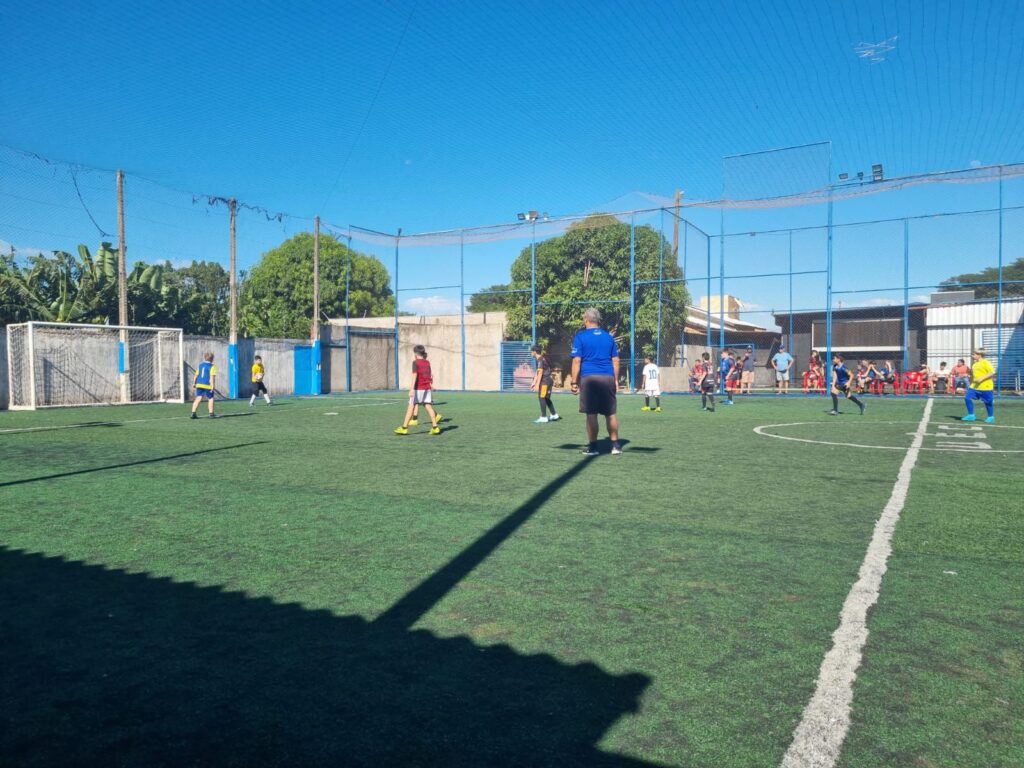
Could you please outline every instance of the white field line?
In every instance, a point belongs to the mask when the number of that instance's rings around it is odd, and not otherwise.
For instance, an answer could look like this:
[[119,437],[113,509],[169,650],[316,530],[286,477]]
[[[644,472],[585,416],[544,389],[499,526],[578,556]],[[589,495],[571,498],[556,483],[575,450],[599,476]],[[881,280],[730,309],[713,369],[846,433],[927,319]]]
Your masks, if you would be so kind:
[[901,466],[890,497],[876,525],[856,582],[845,600],[840,616],[840,624],[833,636],[833,646],[822,662],[815,690],[794,733],[794,738],[781,763],[783,768],[830,768],[835,765],[849,727],[854,683],[868,635],[867,614],[877,601],[888,558],[891,553],[891,539],[907,496],[912,472],[919,455],[933,404],[929,398],[911,444]]
[[[39,431],[54,431],[59,430],[103,426],[119,426],[129,424],[145,423],[172,420],[189,419],[189,416],[171,416],[142,419],[116,420],[84,423],[52,426],[0,429],[0,434],[8,434],[27,433]],[[368,407],[401,404],[405,403],[404,399],[378,402],[361,402],[350,404],[337,404],[332,407],[348,409],[360,407]],[[284,409],[268,410],[260,409],[259,412],[266,416],[276,413],[295,413],[295,409]],[[297,410],[316,410],[312,406]],[[319,407],[323,407],[323,400],[319,404]]]

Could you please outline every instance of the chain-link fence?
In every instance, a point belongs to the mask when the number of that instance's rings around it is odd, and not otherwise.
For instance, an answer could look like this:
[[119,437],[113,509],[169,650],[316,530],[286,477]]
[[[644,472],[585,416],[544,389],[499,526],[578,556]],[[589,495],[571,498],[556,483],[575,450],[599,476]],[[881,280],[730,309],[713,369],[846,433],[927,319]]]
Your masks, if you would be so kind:
[[[317,347],[308,364],[322,391],[354,390],[349,373],[361,370],[352,331],[373,349],[357,388],[406,387],[413,345],[427,346],[440,388],[485,390],[501,387],[500,342],[526,341],[544,346],[558,374],[568,370],[570,341],[587,307],[597,307],[620,346],[623,378],[634,387],[646,356],[663,367],[662,388],[684,392],[694,360],[730,348],[754,356],[754,392],[776,388],[771,362],[783,345],[795,359],[789,383],[813,391],[834,352],[887,379],[886,394],[957,391],[954,371],[980,347],[998,364],[1001,392],[1020,392],[1024,368],[1024,165],[1005,165],[888,179],[879,165],[866,172],[832,168],[829,144],[725,158],[723,199],[708,202],[646,195],[649,204],[626,211],[596,210],[568,217],[530,209],[507,224],[424,233],[382,232],[273,211],[233,198],[180,191],[131,174],[86,168],[0,147],[0,244],[4,256],[0,298],[5,323],[39,320],[118,324],[119,246],[124,239],[127,323],[182,328],[189,334],[229,337],[288,337]],[[229,351],[231,380],[246,378]]]

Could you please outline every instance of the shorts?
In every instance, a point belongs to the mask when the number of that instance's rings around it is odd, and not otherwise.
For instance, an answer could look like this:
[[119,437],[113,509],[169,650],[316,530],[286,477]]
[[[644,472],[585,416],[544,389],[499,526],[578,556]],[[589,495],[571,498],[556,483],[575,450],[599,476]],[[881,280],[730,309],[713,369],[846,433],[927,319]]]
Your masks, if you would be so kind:
[[550,398],[552,388],[551,383],[543,383],[539,385],[538,394],[539,399],[546,399]]
[[617,393],[615,377],[606,375],[590,375],[584,377],[580,380],[579,401],[579,412],[590,415],[595,414],[609,416],[617,413]]
[[741,375],[741,382],[745,384],[748,383],[752,384],[754,379],[754,371],[743,371]]
[[994,390],[979,390],[972,388],[968,388],[965,399],[980,400],[987,406],[992,405],[994,400]]
[[262,380],[253,382],[253,394],[268,394],[268,390]]
[[848,381],[841,384],[836,383],[835,387],[839,394],[845,395],[849,395],[850,391],[850,382]]
[[789,378],[789,374],[788,370],[784,371],[775,370],[776,382],[788,382]]
[[704,393],[713,393],[715,390],[715,386],[714,382],[706,379],[702,383],[700,387],[700,391]]
[[661,393],[660,388],[648,388],[644,390],[645,396],[650,397],[660,397]]
[[432,390],[428,389],[424,390],[418,388],[410,398],[410,405],[419,405],[432,404]]
[[195,397],[203,397],[213,401],[214,397],[214,392],[212,389],[195,387]]

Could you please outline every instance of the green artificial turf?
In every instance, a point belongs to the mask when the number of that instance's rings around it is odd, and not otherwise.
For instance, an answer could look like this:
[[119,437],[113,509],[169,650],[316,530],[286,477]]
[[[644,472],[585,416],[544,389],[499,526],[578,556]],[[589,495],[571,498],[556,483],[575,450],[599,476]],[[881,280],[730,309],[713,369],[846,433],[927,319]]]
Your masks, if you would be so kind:
[[[0,413],[0,647],[6,657],[0,683],[0,764],[63,765],[70,753],[82,764],[777,766],[807,703],[841,609],[924,407],[922,400],[870,400],[867,416],[826,417],[827,399],[747,398],[707,415],[694,398],[665,397],[663,413],[640,413],[641,398],[620,397],[624,455],[579,456],[583,425],[571,396],[556,396],[564,420],[537,426],[534,396],[438,393],[445,431],[434,437],[422,426],[394,436],[405,407],[400,393],[284,400],[271,408],[220,402],[221,419],[190,421],[182,404]],[[853,724],[841,757],[841,765],[1011,766],[1021,750],[1024,454],[973,455],[925,450],[914,473],[854,694]],[[875,449],[775,439],[754,433],[755,426],[780,424],[774,432],[803,440],[872,445]],[[962,405],[952,400],[936,404],[931,422],[949,424]],[[1000,403],[999,424],[1024,426],[1024,409]],[[998,447],[1024,446],[1024,430],[1002,430]]]

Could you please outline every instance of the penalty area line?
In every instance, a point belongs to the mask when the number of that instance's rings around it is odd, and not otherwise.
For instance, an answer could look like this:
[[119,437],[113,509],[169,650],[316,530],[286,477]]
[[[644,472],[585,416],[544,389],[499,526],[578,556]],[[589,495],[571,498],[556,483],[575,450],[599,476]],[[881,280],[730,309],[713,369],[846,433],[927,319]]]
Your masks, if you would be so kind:
[[881,584],[891,552],[891,540],[908,493],[912,472],[918,458],[927,429],[933,402],[929,399],[899,471],[891,495],[876,525],[858,576],[842,607],[839,626],[833,635],[833,645],[823,660],[814,692],[794,733],[793,741],[782,760],[782,768],[831,768],[836,764],[849,727],[854,683],[868,636],[867,615],[879,598]]

